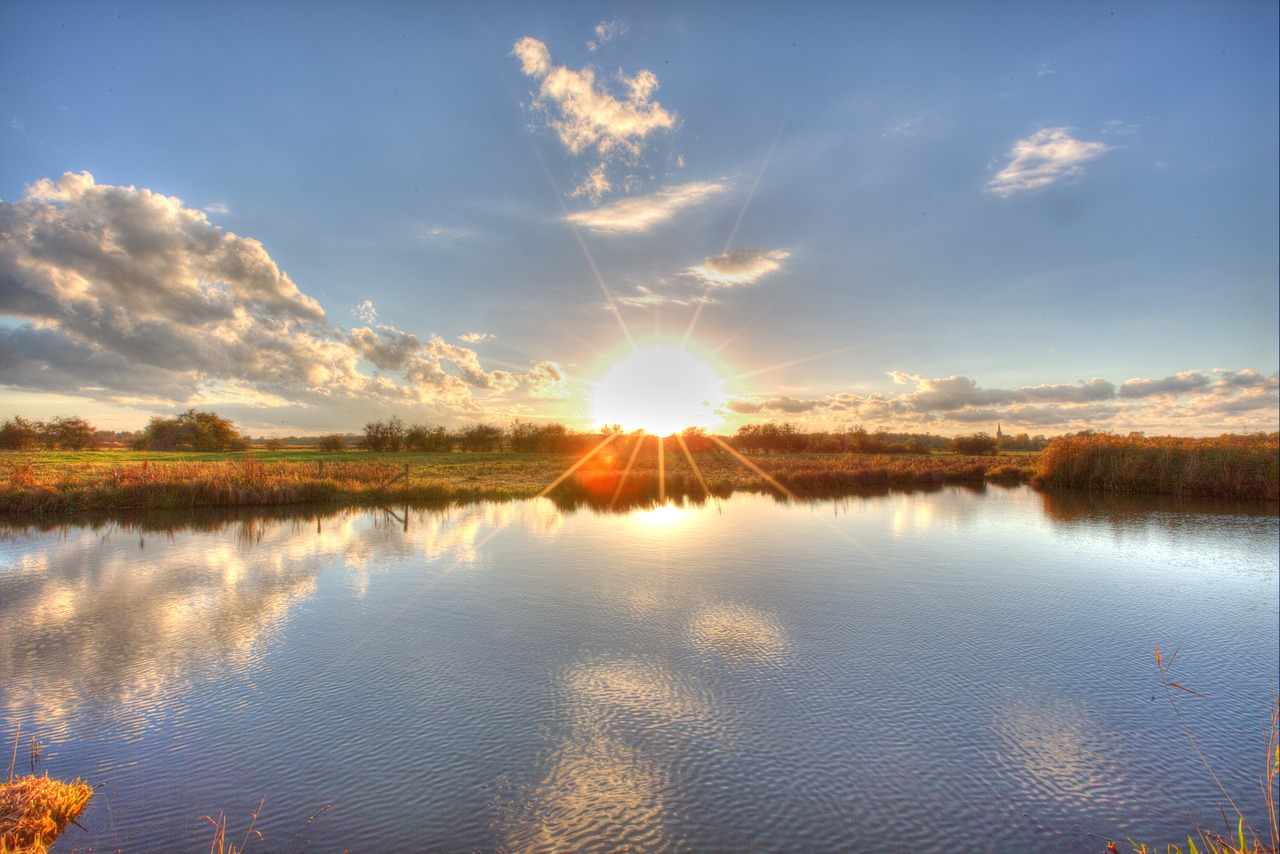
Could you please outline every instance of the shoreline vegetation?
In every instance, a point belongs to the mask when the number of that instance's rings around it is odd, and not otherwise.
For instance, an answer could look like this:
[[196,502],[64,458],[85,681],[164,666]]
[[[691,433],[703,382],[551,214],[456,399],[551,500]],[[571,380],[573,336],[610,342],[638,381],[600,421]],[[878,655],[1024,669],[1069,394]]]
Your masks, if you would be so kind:
[[622,433],[601,443],[594,453],[259,450],[203,453],[111,450],[89,451],[11,451],[0,453],[0,515],[36,517],[214,507],[257,507],[306,504],[336,505],[441,504],[547,496],[561,505],[623,508],[661,501],[725,497],[737,491],[764,492],[795,498],[836,496],[874,487],[930,488],[949,483],[1029,483],[1046,490],[1070,489],[1266,501],[1280,501],[1280,433],[1198,439],[1081,434],[1056,438],[1041,452],[980,455],[953,453],[902,454],[738,451],[726,442],[707,443],[691,454],[688,443],[668,438],[659,454],[655,438]]

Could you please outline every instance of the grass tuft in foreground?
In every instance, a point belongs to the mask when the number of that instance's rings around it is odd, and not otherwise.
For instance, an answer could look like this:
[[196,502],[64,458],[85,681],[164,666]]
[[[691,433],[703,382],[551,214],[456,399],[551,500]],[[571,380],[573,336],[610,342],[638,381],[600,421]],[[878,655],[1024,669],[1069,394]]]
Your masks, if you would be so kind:
[[93,788],[79,778],[68,783],[43,776],[10,777],[8,781],[0,784],[0,854],[38,854],[44,851],[85,808],[93,794]]

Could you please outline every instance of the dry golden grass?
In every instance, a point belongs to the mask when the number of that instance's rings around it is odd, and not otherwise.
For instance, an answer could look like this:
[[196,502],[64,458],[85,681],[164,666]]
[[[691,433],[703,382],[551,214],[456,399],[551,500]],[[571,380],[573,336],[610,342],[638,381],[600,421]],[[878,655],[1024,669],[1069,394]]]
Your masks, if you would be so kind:
[[[139,453],[0,453],[0,513],[53,516],[69,513],[174,510],[199,507],[239,507],[296,504],[349,504],[397,502],[448,502],[532,497],[543,493],[582,458],[568,454],[477,453],[473,454],[329,454],[304,452],[278,455],[226,454],[211,459],[206,455],[160,454],[139,459]],[[726,495],[734,491],[785,491],[797,495],[828,495],[882,485],[927,486],[954,481],[1027,480],[1033,471],[1034,458],[828,454],[813,453],[748,455],[744,460],[725,451],[697,454],[692,461],[672,442],[659,465],[658,454],[646,450],[633,457],[626,447],[604,448],[556,486],[551,496],[572,502],[608,499],[622,484],[622,494],[632,500],[644,497]]]
[[9,854],[20,852],[43,852],[85,808],[93,794],[93,789],[80,779],[64,782],[44,776],[13,777],[0,785],[0,853]]

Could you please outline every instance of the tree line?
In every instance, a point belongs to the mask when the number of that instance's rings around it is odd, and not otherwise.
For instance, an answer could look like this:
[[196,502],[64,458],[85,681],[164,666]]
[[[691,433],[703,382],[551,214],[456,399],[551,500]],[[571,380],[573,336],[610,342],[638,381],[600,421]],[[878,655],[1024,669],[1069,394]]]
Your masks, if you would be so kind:
[[[862,425],[835,431],[804,432],[794,424],[773,422],[744,424],[732,436],[714,437],[698,426],[687,428],[677,436],[692,453],[703,453],[720,448],[717,439],[744,453],[798,453],[927,454],[945,450],[968,455],[996,454],[1000,451],[1038,451],[1047,446],[1049,438],[1024,433],[996,438],[984,432],[951,438],[921,433],[868,432]],[[366,423],[361,434],[330,433],[305,440],[321,450],[415,451],[429,453],[463,452],[582,453],[600,443],[607,435],[625,433],[619,425],[608,425],[597,431],[577,431],[558,423],[533,423],[516,419],[507,427],[482,422],[451,430],[439,424],[409,424],[395,416]],[[144,430],[132,434],[98,431],[82,417],[59,417],[43,423],[16,416],[0,425],[0,449],[17,450],[51,449],[86,450],[105,443],[123,443],[140,450],[212,452],[247,449],[254,443],[231,422],[214,413],[190,409],[171,418],[153,417]],[[636,430],[627,440],[656,444],[656,438]],[[263,441],[270,448],[284,447],[284,441],[273,439]]]

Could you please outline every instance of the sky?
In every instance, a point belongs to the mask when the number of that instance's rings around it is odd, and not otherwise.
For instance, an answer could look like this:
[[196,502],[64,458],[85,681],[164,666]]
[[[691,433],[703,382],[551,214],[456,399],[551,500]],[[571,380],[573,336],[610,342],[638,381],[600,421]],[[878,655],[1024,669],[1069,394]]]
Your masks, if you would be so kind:
[[787,421],[807,430],[874,429],[942,434],[1096,431],[1191,435],[1280,430],[1280,5],[1273,2],[552,2],[7,2],[0,20],[0,419],[82,416],[101,429],[130,430],[192,408],[219,413],[253,436],[359,432],[367,422],[395,416],[412,425],[556,421],[583,430],[660,413],[725,434],[750,421]]

